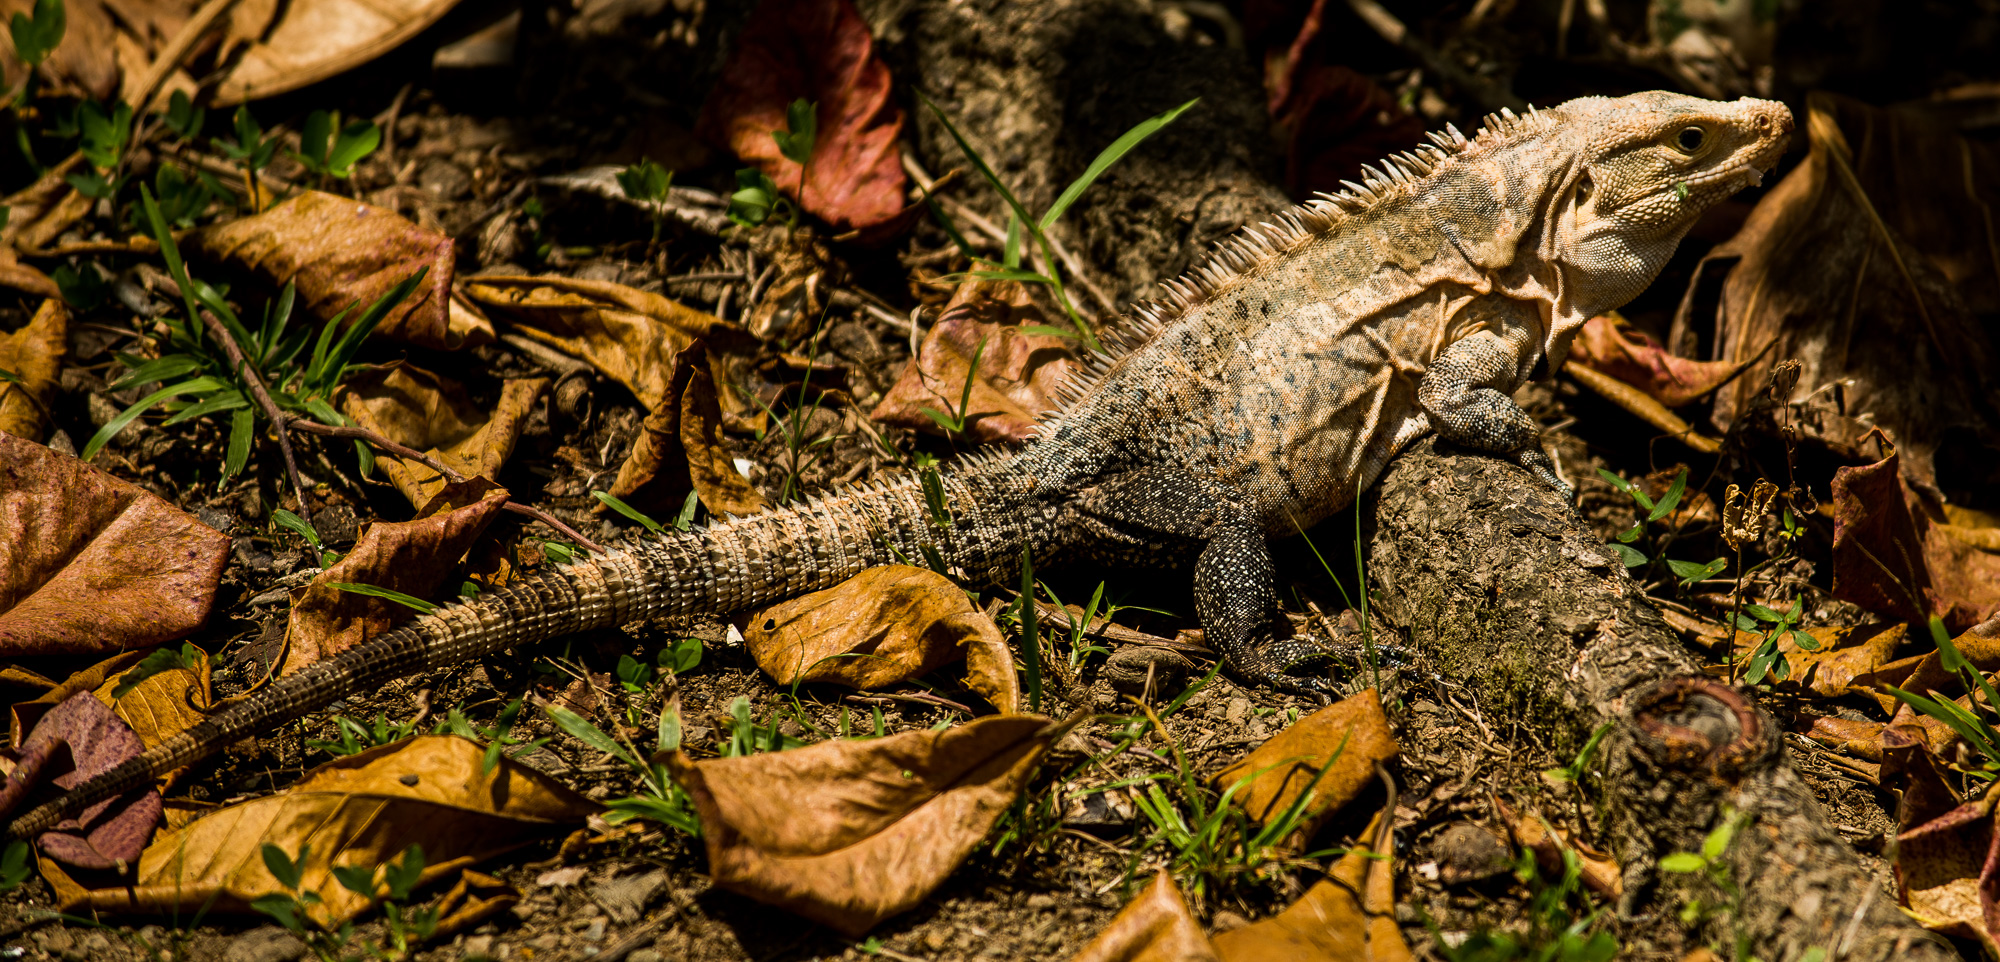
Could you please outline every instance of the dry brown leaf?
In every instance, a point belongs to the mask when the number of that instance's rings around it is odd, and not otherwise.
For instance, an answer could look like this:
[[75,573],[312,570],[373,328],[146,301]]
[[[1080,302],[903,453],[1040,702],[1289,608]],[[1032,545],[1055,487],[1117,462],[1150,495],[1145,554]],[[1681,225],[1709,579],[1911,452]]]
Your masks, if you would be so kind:
[[1882,615],[1919,622],[1938,614],[1952,631],[1964,631],[2000,612],[2000,552],[1958,538],[1961,527],[1936,523],[1937,507],[1933,499],[1904,480],[1900,450],[1875,464],[1837,469],[1832,484],[1835,529],[1833,547],[1833,595]]
[[[238,63],[225,75],[214,96],[216,106],[229,106],[294,90],[370,62],[417,35],[451,10],[459,0],[295,0],[282,6],[283,16],[265,29],[254,15],[233,19],[228,40],[250,40]],[[255,0],[243,6],[256,8]]]
[[1581,328],[1571,347],[1568,363],[1585,365],[1643,391],[1669,408],[1679,407],[1697,400],[1731,377],[1741,365],[1730,361],[1698,361],[1671,355],[1664,346],[1614,311],[1591,319]]
[[[895,218],[905,207],[905,178],[897,142],[904,124],[887,67],[876,54],[869,25],[850,0],[764,0],[752,14],[701,113],[696,129],[703,137],[761,168],[785,195],[799,200],[804,209],[839,229],[866,228]],[[817,135],[807,172],[783,156],[770,134],[787,129],[787,106],[801,98],[817,104]]]
[[[1712,249],[1699,266],[1668,342],[1685,356],[1698,344],[1712,344],[1715,360],[1746,362],[1745,372],[1716,395],[1715,421],[1728,427],[1769,402],[1765,391],[1775,367],[1790,358],[1804,363],[1796,392],[1803,435],[1823,440],[1842,457],[1859,459],[1864,438],[1877,427],[1888,430],[1905,453],[1902,469],[1920,488],[1972,488],[1991,483],[1988,468],[2000,454],[2000,433],[1987,413],[2000,403],[1995,347],[1976,318],[2000,311],[2000,260],[1994,259],[1991,213],[2000,202],[2000,151],[1904,109],[1876,108],[1836,94],[1810,93],[1804,125],[1810,146],[1805,160],[1765,195],[1735,237]],[[1715,277],[1726,270],[1717,302]]]
[[70,457],[14,436],[0,433],[0,656],[99,653],[160,644],[188,634],[205,622],[230,546],[229,538],[150,493]]
[[[1371,688],[1306,716],[1241,759],[1209,779],[1221,791],[1248,780],[1232,798],[1261,825],[1277,819],[1311,786],[1313,797],[1304,808],[1298,831],[1289,840],[1295,845],[1309,841],[1323,823],[1375,779],[1375,764],[1393,759],[1400,751],[1376,691]],[[1313,780],[1324,766],[1328,769],[1315,785]]]
[[[698,339],[725,350],[749,347],[753,342],[740,326],[658,295],[611,282],[562,277],[480,276],[466,281],[466,297],[495,313],[514,332],[584,360],[627,388],[648,410],[659,411],[668,399],[679,396],[672,386],[675,376],[674,359]],[[735,398],[725,371],[710,367],[724,393],[725,409],[739,413],[747,403]]]
[[1169,873],[1162,870],[1138,897],[1129,902],[1107,926],[1073,958],[1071,962],[1218,962],[1213,946],[1191,914],[1180,891]]
[[967,657],[968,647],[989,647],[999,640],[997,630],[952,581],[926,569],[899,564],[868,569],[836,586],[753,611],[745,617],[744,642],[759,666],[781,686],[804,682],[832,682],[862,689],[882,688],[920,676]]
[[966,687],[982,696],[1001,714],[1013,714],[1024,708],[1015,661],[1010,650],[994,621],[982,611],[948,616],[946,630],[958,632],[963,639],[966,661]]
[[641,511],[677,511],[690,489],[713,514],[753,515],[766,507],[761,495],[735,467],[734,459],[722,436],[723,414],[707,344],[697,339],[675,358],[672,378],[667,386],[666,400],[645,418],[640,434],[614,480],[611,493]]
[[[53,80],[53,87],[36,93],[59,92],[108,103],[116,99],[135,100],[137,79],[149,68],[155,54],[181,31],[201,2],[193,0],[65,0],[66,28],[63,40],[38,71],[45,81]],[[10,86],[23,80],[23,66],[6,31],[0,31],[0,53],[4,53],[4,82]],[[32,11],[34,0],[0,0],[0,22]]]
[[416,520],[399,523],[377,522],[365,528],[353,550],[296,594],[287,627],[285,659],[279,673],[286,676],[393,628],[414,614],[411,609],[387,599],[331,588],[330,583],[369,584],[421,598],[434,592],[508,500],[504,491],[494,490],[475,503]]
[[[467,477],[497,478],[548,380],[543,378],[509,379],[503,383],[501,395],[490,415],[476,408],[458,383],[403,362],[356,373],[345,382],[341,398],[341,412],[362,426],[401,444],[427,453]],[[428,466],[380,452],[376,462],[414,507],[425,506],[443,490],[449,481]]]
[[1215,952],[1223,962],[1258,962],[1280,959],[1302,962],[1408,962],[1413,958],[1394,915],[1394,870],[1383,813],[1378,813],[1358,843],[1333,866],[1329,877],[1313,885],[1295,903],[1277,916],[1211,937]]
[[2000,942],[1989,920],[2000,920],[2000,906],[1995,905],[1995,872],[2000,870],[2000,851],[1994,830],[1994,806],[2000,794],[1989,793],[1983,800],[1968,803],[1897,836],[1896,857],[1901,902],[1908,913],[1927,928],[1958,937],[1978,940],[1986,949],[1988,957],[2000,957]]
[[831,741],[783,752],[697,761],[678,751],[669,763],[699,812],[714,885],[792,911],[853,937],[924,900],[981,843],[990,827],[1018,797],[1059,726],[1033,714],[986,717],[948,730],[908,732],[868,741]]
[[[876,421],[938,433],[944,430],[922,410],[928,407],[948,417],[965,415],[967,437],[980,442],[1025,442],[1040,415],[1055,406],[1054,395],[1076,365],[1070,341],[1056,336],[1022,333],[1022,327],[1048,324],[1021,283],[968,281],[959,286],[941,316],[926,335],[922,348],[871,415]],[[969,398],[964,393],[969,373],[975,373]],[[976,373],[971,361],[978,356]]]
[[1610,854],[1584,843],[1570,831],[1552,828],[1534,811],[1520,812],[1496,796],[1492,803],[1517,845],[1533,853],[1545,877],[1560,877],[1565,870],[1563,850],[1568,849],[1577,854],[1583,883],[1601,895],[1614,899],[1622,895],[1623,873]]
[[44,300],[28,324],[9,334],[0,334],[0,370],[8,373],[0,375],[0,431],[34,442],[43,441],[49,421],[49,405],[55,398],[60,363],[66,354],[69,310],[60,299],[50,298]]
[[374,866],[400,859],[411,844],[421,844],[426,862],[421,885],[453,877],[470,866],[563,830],[602,809],[552,778],[503,757],[490,772],[484,770],[485,752],[479,744],[456,736],[429,735],[361,752],[316,768],[284,792],[216,810],[181,829],[165,831],[141,854],[134,885],[90,891],[81,901],[66,901],[63,909],[186,915],[213,901],[214,912],[248,912],[253,899],[282,891],[261,858],[261,845],[271,843],[295,858],[309,846],[301,890],[317,892],[324,902],[308,910],[317,921],[339,924],[367,909],[368,902],[335,882],[330,866]]
[[1852,719],[1835,716],[1821,716],[1813,719],[1806,735],[1820,744],[1852,756],[1877,763],[1882,759],[1882,733],[1889,726],[1884,722]]
[[392,210],[325,193],[307,190],[265,212],[193,231],[182,240],[182,249],[191,260],[204,260],[257,274],[276,287],[295,282],[301,305],[318,319],[329,319],[346,309],[349,322],[399,283],[426,267],[429,271],[408,297],[385,315],[375,334],[425,347],[449,350],[491,342],[493,327],[469,305],[451,297],[456,245],[448,236],[418,227]]

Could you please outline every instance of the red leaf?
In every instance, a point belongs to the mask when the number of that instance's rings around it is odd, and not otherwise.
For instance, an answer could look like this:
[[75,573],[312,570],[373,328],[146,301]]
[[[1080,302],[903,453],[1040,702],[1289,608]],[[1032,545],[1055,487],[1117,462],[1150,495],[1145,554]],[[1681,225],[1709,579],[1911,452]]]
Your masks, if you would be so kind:
[[888,220],[904,210],[905,178],[897,145],[904,118],[891,99],[891,74],[874,52],[870,31],[850,0],[766,0],[754,12],[699,119],[696,131],[705,139],[733,150],[740,158],[758,165],[788,196],[799,196],[800,167],[780,154],[770,133],[786,129],[786,107],[799,97],[817,103],[818,135],[807,173],[803,208],[838,228],[866,228]]
[[[49,769],[66,749],[73,767],[52,779],[55,786],[67,790],[144,752],[142,740],[90,691],[79,691],[45,714],[19,749],[0,751],[17,762],[0,788],[0,813],[12,811]],[[38,846],[50,857],[82,868],[109,869],[137,859],[164,808],[159,793],[149,787],[143,794],[103,800],[39,837]]]
[[1587,366],[1637,388],[1670,408],[1685,405],[1708,393],[1732,376],[1741,365],[1730,361],[1697,361],[1671,355],[1659,342],[1614,312],[1592,318],[1581,330],[1572,344],[1569,361]]

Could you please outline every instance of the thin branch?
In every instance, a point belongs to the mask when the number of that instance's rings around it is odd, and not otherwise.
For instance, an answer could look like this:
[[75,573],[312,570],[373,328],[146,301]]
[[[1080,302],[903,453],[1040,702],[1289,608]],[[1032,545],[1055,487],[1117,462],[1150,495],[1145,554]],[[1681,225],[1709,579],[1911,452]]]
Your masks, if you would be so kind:
[[296,492],[300,511],[308,511],[307,495],[300,476],[286,426],[287,417],[270,396],[259,374],[247,359],[229,331],[211,311],[204,309],[199,312],[201,320],[220,345],[235,370],[239,373],[254,399],[273,424],[290,480]]

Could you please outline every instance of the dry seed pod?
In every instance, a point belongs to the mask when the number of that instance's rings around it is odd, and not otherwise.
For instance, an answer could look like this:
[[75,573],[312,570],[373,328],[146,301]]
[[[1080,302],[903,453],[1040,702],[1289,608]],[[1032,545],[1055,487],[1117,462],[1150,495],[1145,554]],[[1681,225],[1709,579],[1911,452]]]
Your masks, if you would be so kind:
[[1723,513],[1722,535],[1733,550],[1740,550],[1744,543],[1753,543],[1761,536],[1765,516],[1769,511],[1779,489],[1769,481],[1759,478],[1746,500],[1739,486],[1731,484],[1726,491]]
[[1779,404],[1787,403],[1799,379],[1802,369],[1802,363],[1796,359],[1787,359],[1774,366],[1769,383],[1769,387],[1773,400]]

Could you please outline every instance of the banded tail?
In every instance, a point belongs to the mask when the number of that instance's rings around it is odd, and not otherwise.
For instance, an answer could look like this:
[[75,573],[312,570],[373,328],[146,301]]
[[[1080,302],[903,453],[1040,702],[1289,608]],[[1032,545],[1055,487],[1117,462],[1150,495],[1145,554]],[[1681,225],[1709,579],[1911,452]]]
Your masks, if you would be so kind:
[[645,539],[626,549],[545,571],[442,608],[261,689],[145,752],[20,816],[8,826],[7,837],[29,839],[98,802],[142,789],[165,773],[207,757],[236,741],[393,680],[548,638],[675,614],[722,614],[835,585],[869,567],[898,562],[920,563],[927,546],[975,578],[999,579],[1018,569],[1023,547],[1040,548],[1053,528],[1053,513],[1037,510],[1005,457],[975,456],[940,472],[951,523],[936,524],[917,477],[857,486],[764,514],[720,520],[700,530]]

